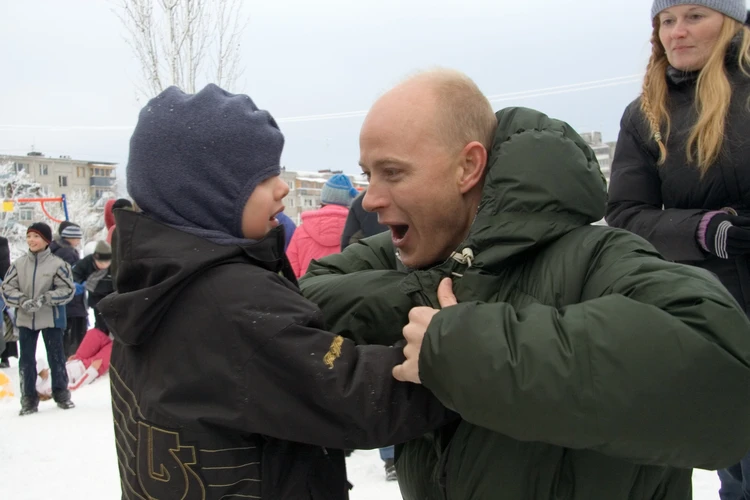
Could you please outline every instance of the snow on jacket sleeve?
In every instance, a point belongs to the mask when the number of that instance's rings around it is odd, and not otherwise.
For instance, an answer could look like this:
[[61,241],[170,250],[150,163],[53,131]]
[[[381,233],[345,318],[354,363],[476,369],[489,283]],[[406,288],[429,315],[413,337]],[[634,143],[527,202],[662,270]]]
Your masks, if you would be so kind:
[[612,165],[606,220],[610,226],[626,229],[646,239],[667,259],[677,261],[702,260],[706,258],[697,241],[696,234],[701,218],[707,211],[699,209],[692,210],[688,209],[662,208],[661,183],[655,159],[645,148],[645,143],[633,121],[633,104],[625,112],[621,121],[621,128]]
[[243,432],[254,432],[282,439],[340,449],[363,449],[380,447],[407,441],[435,429],[458,417],[447,409],[424,387],[396,381],[392,376],[392,368],[404,360],[401,349],[382,346],[356,346],[353,342],[320,329],[322,317],[317,307],[286,285],[280,277],[270,273],[257,285],[264,293],[251,303],[234,300],[233,294],[247,296],[244,290],[223,292],[230,306],[223,315],[231,321],[228,330],[236,334],[225,342],[232,353],[236,388],[225,388],[227,405],[239,404],[232,426]]
[[612,232],[612,239],[594,262],[583,289],[581,303],[560,308],[537,304],[517,310],[507,303],[462,303],[439,312],[429,325],[420,356],[420,380],[448,407],[455,410],[467,421],[523,441],[537,441],[575,449],[589,449],[637,463],[715,469],[733,464],[750,449],[749,398],[736,396],[750,393],[750,351],[746,339],[750,332],[750,322],[719,282],[703,270],[665,261],[642,242],[625,233]]
[[16,307],[20,307],[23,302],[28,299],[21,291],[18,279],[18,270],[16,264],[13,262],[7,273],[1,287],[4,300],[7,306]]

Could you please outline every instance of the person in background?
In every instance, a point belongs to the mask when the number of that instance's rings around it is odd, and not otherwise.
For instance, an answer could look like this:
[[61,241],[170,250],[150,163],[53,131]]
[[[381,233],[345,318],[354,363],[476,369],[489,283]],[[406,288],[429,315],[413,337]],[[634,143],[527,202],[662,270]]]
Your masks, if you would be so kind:
[[73,268],[73,276],[75,283],[77,296],[88,291],[87,305],[93,309],[95,320],[95,328],[109,334],[109,330],[98,309],[99,301],[114,291],[112,277],[110,271],[112,256],[111,247],[106,241],[101,240],[96,243],[94,252],[80,260]]
[[366,211],[362,205],[362,201],[365,195],[366,191],[362,191],[353,201],[348,214],[340,243],[342,252],[348,246],[364,238],[388,231],[388,227],[379,223],[377,213]]
[[[64,336],[64,346],[66,357],[74,354],[81,342],[88,328],[88,317],[84,300],[84,296],[79,294],[70,302],[66,306],[67,325]],[[73,267],[80,261],[79,247],[83,236],[83,232],[79,225],[68,221],[63,221],[58,229],[58,234],[50,244],[49,248],[52,254],[60,258]]]
[[[9,357],[14,357],[18,358],[18,351],[17,342],[10,339],[4,339],[4,345],[0,354],[0,368],[10,368]],[[0,237],[0,279],[4,279],[5,275],[10,267],[10,250],[8,238]],[[9,314],[3,302],[1,312],[3,319],[2,325],[9,326],[12,331],[13,325],[8,323],[6,316]],[[0,335],[4,336],[7,329],[3,327]]]
[[115,200],[111,199],[105,203],[104,212],[104,217],[105,225],[108,231],[106,242],[111,245],[112,243],[112,237],[115,230],[115,225],[114,210],[122,208],[131,210],[133,209],[133,205],[131,201],[125,198],[120,198]]
[[321,208],[301,213],[301,223],[295,232],[287,251],[287,255],[297,278],[301,277],[305,273],[310,262],[328,255],[340,252],[340,240],[352,200],[356,197],[357,192],[349,178],[343,174],[336,174],[327,180],[321,191]]
[[[68,381],[68,389],[72,391],[93,382],[109,370],[112,346],[112,339],[104,332],[96,328],[92,328],[86,334],[79,348],[73,356],[69,357],[65,365]],[[49,368],[43,360],[37,360],[37,366],[38,374],[36,382],[36,390],[41,402],[51,399],[53,394]]]
[[296,225],[292,219],[282,212],[277,215],[277,218],[283,227],[284,228],[285,242],[285,252],[288,247],[290,243],[294,233],[296,229]]
[[58,407],[66,410],[74,407],[68,388],[68,379],[65,367],[65,355],[63,345],[63,334],[66,320],[65,305],[72,300],[75,292],[71,268],[66,262],[52,254],[48,248],[53,238],[49,225],[39,222],[28,227],[26,238],[29,252],[13,262],[6,275],[1,287],[3,297],[7,305],[17,308],[16,320],[19,331],[20,357],[19,368],[21,383],[21,416],[37,412],[39,400],[35,387],[36,371],[36,351],[38,336],[41,329],[51,372],[53,397]]
[[[668,259],[712,271],[750,317],[750,125],[750,75],[750,29],[743,25],[747,17],[745,0],[655,0],[651,12],[651,53],[640,96],[625,109],[612,167],[606,220],[609,225],[629,230],[648,240]],[[750,452],[737,464],[718,472],[721,482],[720,496],[722,500],[750,499]],[[729,391],[725,398],[745,397]],[[750,337],[750,330],[736,333]]]

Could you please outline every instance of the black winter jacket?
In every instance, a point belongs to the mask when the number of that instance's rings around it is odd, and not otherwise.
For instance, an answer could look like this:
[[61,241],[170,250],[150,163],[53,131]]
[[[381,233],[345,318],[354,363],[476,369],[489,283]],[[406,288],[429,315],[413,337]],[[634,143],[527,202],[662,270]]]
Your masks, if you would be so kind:
[[706,212],[730,206],[741,213],[750,212],[750,116],[747,105],[750,94],[750,79],[741,72],[734,56],[726,58],[733,94],[725,131],[724,152],[701,180],[697,166],[687,164],[686,153],[687,138],[697,118],[694,102],[695,82],[692,78],[678,83],[669,78],[669,109],[673,129],[666,145],[668,153],[664,166],[657,166],[658,149],[640,109],[640,98],[630,104],[624,113],[612,168],[606,219],[609,225],[630,230],[648,240],[668,259],[704,268],[715,273],[746,312],[750,314],[750,256],[722,260],[703,251],[697,242],[696,233],[701,219]]
[[[80,260],[73,268],[73,278],[75,282],[81,284],[87,281],[88,297],[87,305],[95,309],[99,301],[114,291],[112,283],[112,278],[109,269],[103,270],[99,270],[96,266],[93,253]],[[89,281],[92,276],[96,276],[96,284]],[[98,271],[104,271],[103,273]]]
[[117,211],[117,291],[101,301],[99,307],[115,337],[110,368],[117,448],[124,497],[210,499],[241,497],[269,500],[342,500],[348,497],[344,456],[340,449],[375,448],[412,439],[455,418],[424,387],[395,381],[390,369],[404,359],[400,349],[381,346],[355,347],[354,343],[323,331],[323,319],[318,307],[301,296],[295,284],[283,276],[293,276],[283,253],[283,233],[279,228],[250,247],[222,246],[166,226],[137,212]]
[[[55,238],[49,245],[50,252],[67,263],[72,267],[76,265],[80,259],[78,251],[62,238]],[[70,318],[77,317],[87,317],[87,313],[83,295],[77,295],[66,306],[66,317]]]
[[363,192],[352,202],[342,235],[340,247],[342,251],[352,242],[353,238],[357,240],[375,235],[388,230],[388,227],[379,223],[377,213],[364,211],[362,203],[365,193]]

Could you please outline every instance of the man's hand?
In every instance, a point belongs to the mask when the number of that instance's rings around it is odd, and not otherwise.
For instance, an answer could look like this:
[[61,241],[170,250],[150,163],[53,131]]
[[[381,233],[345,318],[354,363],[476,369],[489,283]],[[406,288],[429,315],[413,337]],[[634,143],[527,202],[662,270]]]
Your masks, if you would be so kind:
[[[422,343],[427,329],[432,319],[440,310],[427,307],[413,307],[409,314],[409,322],[403,329],[403,334],[408,343],[404,348],[405,362],[394,367],[392,373],[396,380],[421,384],[418,366]],[[438,300],[442,308],[456,305],[457,301],[452,289],[452,279],[444,278],[440,283],[437,292]]]

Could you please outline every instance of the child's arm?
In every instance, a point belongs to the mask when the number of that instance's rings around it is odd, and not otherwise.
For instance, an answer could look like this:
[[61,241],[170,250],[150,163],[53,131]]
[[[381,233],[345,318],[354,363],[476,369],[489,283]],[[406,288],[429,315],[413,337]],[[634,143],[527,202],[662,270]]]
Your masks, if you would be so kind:
[[3,297],[7,305],[13,307],[21,307],[21,304],[29,299],[21,292],[19,282],[17,268],[15,264],[12,264],[7,273],[1,287]]
[[58,268],[53,280],[53,288],[43,294],[44,302],[49,305],[56,306],[66,304],[72,300],[75,292],[75,288],[70,265],[65,263]]
[[[278,278],[262,285],[265,294],[249,303],[246,296],[230,297],[231,305],[224,303],[225,309],[234,320],[232,337],[227,339],[227,345],[231,345],[235,362],[236,385],[217,398],[227,398],[226,405],[235,405],[237,431],[254,432],[282,439],[341,449],[369,449],[400,443],[420,436],[458,418],[456,414],[448,410],[424,387],[394,380],[391,369],[405,360],[401,348],[381,346],[357,346],[351,341],[323,330],[322,317],[316,306],[288,288]],[[209,306],[222,308],[218,303]]]

